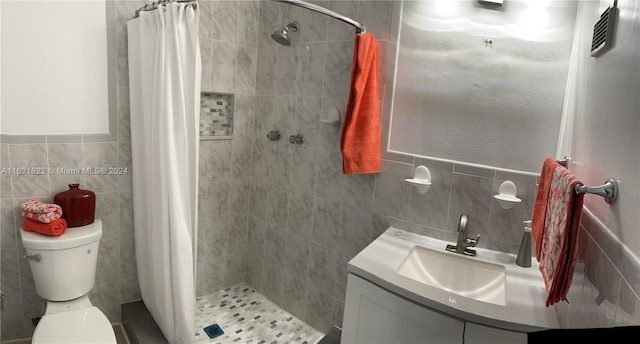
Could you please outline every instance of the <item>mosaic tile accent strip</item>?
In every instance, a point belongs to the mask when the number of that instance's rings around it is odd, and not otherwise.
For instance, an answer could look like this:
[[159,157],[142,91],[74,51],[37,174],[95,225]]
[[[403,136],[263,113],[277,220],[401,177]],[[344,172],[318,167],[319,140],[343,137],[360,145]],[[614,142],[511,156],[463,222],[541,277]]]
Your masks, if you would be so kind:
[[230,137],[233,133],[234,98],[234,94],[210,93],[201,93],[200,120],[200,137],[204,139],[210,138]]
[[[216,292],[196,299],[195,336],[195,344],[207,343],[224,344],[272,344],[283,343],[316,344],[323,338],[323,334],[277,306],[245,283],[241,283],[230,288],[226,288]],[[225,334],[210,340],[203,328],[215,323],[219,324]]]

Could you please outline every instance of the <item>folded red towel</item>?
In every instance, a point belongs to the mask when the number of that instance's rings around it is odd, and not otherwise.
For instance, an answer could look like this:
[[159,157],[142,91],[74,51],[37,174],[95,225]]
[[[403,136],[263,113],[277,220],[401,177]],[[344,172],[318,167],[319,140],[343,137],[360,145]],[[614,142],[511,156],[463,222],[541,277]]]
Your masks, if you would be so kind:
[[354,50],[350,92],[341,133],[341,149],[343,156],[343,174],[364,174],[381,172],[380,122],[378,82],[378,45],[375,38],[371,33],[356,35]]
[[52,221],[49,223],[43,223],[29,219],[25,219],[23,223],[22,227],[25,231],[34,232],[47,235],[55,236],[59,236],[65,233],[67,228],[67,224],[65,220],[60,218]]
[[547,292],[546,306],[565,300],[572,280],[575,264],[579,227],[583,204],[583,194],[576,194],[574,189],[581,182],[563,166],[554,169],[550,187],[544,225],[544,230],[541,245],[539,270],[541,271]]
[[532,231],[533,243],[536,259],[540,262],[540,253],[544,231],[544,227],[551,181],[553,177],[553,173],[555,169],[562,166],[554,159],[547,157],[544,161],[538,186],[532,218]]
[[59,205],[55,204],[46,203],[39,201],[35,200],[31,200],[21,204],[19,207],[21,211],[22,216],[26,219],[37,221],[43,223],[49,223],[52,221],[60,218],[62,214],[62,209]]

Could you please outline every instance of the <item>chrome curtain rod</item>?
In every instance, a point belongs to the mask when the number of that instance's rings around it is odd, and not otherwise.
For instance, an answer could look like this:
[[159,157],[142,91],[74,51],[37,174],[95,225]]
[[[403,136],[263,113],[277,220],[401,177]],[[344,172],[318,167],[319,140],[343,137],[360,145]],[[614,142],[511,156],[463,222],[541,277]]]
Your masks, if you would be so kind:
[[362,24],[350,18],[318,5],[299,0],[272,0],[272,1],[284,3],[304,8],[323,14],[327,15],[350,25],[355,27],[357,33],[366,33],[366,27]]
[[170,3],[174,2],[181,3],[188,3],[192,2],[194,3],[190,5],[196,10],[197,6],[196,0],[160,0],[158,1],[147,4],[140,8],[135,11],[135,18],[138,18],[141,11],[151,11],[157,9],[159,5],[160,6]]

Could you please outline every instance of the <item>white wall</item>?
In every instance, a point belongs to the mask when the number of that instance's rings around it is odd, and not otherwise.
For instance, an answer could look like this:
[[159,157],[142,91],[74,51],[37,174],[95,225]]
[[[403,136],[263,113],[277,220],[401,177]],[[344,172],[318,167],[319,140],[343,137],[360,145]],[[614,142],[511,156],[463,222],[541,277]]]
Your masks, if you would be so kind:
[[104,1],[2,1],[2,93],[2,134],[22,135],[51,134],[102,134],[109,133],[108,110],[108,84],[106,14]]
[[539,173],[541,160],[555,154],[567,77],[576,9],[576,1],[557,0],[544,3],[539,1],[511,0],[497,8],[481,6],[476,0],[452,1],[407,1],[403,5],[390,141],[388,146],[391,150],[425,156],[533,173]]

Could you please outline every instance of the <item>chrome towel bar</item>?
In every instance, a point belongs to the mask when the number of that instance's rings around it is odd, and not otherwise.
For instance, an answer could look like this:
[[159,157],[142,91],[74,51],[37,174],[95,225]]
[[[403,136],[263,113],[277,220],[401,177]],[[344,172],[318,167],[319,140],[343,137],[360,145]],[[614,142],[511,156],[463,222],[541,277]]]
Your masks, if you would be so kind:
[[[602,185],[591,187],[586,186],[582,184],[576,185],[574,191],[578,194],[595,194],[600,196],[604,198],[607,204],[615,204],[618,196],[618,180],[610,178]],[[571,158],[567,156],[560,160],[556,160],[558,163],[568,169],[570,162]]]
[[576,185],[575,190],[576,194],[595,194],[600,196],[604,198],[606,203],[610,204],[614,204],[616,202],[618,193],[618,181],[614,179],[609,179],[602,185],[598,186],[590,187],[580,184],[581,185]]

